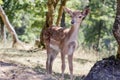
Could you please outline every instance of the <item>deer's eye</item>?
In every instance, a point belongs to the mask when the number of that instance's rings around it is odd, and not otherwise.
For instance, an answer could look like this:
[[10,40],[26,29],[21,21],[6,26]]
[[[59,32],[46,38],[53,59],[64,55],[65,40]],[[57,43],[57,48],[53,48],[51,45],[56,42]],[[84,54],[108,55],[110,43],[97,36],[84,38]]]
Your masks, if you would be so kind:
[[82,16],[79,16],[80,19]]

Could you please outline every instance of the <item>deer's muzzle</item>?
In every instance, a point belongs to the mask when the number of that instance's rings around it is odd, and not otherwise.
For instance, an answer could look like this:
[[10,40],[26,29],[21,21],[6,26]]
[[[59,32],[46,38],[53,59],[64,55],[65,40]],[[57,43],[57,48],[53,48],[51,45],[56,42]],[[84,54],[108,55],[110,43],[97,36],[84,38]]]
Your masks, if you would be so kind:
[[71,24],[74,24],[76,22],[73,20],[72,19]]

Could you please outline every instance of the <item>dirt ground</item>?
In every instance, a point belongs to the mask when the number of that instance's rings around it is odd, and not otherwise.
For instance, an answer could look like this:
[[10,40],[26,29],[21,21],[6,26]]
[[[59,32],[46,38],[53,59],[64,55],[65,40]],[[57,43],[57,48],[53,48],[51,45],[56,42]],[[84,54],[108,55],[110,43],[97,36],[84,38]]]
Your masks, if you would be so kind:
[[22,66],[20,66],[16,64],[6,62],[0,61],[0,80],[41,80],[42,79],[44,75],[38,75],[36,72],[29,68]]
[[[60,68],[61,64],[60,58],[59,54],[54,64],[52,77],[49,76],[49,77],[45,75],[46,71],[45,73],[45,67],[46,55],[44,51],[27,51],[11,49],[0,49],[0,80],[60,80],[61,72],[60,70],[62,69]],[[74,62],[74,74],[75,80],[83,80],[83,79],[88,72],[95,62],[94,60],[84,59],[79,57],[83,54],[79,55],[75,55]],[[70,70],[66,70],[65,76],[65,80],[69,80],[69,71]],[[93,55],[89,56],[86,56],[86,58],[93,56]],[[91,59],[93,59],[92,57]],[[67,68],[68,69],[68,65]]]

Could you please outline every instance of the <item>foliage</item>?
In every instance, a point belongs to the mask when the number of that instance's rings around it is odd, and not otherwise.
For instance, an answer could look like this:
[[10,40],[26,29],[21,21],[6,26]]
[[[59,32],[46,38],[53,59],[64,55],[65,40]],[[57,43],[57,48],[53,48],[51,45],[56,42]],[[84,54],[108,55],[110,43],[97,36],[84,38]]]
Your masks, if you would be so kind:
[[[10,21],[15,28],[20,28],[17,30],[22,29],[23,31],[23,29],[25,30],[24,33],[23,33],[27,40],[30,40],[28,34],[32,33],[33,34],[34,32],[34,37],[37,36],[39,36],[40,28],[43,26],[44,22],[44,15],[46,8],[46,1],[40,0],[3,0],[4,4],[2,5],[4,10],[5,10],[6,14],[7,14]],[[24,39],[22,38],[24,37],[20,36],[21,39]],[[31,38],[32,40],[32,37]]]
[[0,4],[3,4],[3,2],[4,1],[0,0]]
[[97,0],[91,0],[90,4],[91,10],[90,14],[86,22],[87,24],[84,25],[87,26],[83,28],[83,29],[85,40],[84,44],[90,45],[90,47],[93,46],[91,47],[97,48],[97,50],[108,49],[108,50],[112,48],[112,49],[116,49],[115,48],[114,46],[116,45],[115,42],[116,44],[114,37],[113,39],[112,29],[114,21],[115,15],[115,8],[116,8],[115,4],[115,0],[110,0],[112,1],[106,0],[102,1],[104,0],[95,1]]
[[[90,48],[95,48],[100,51],[103,49],[112,50],[114,50],[116,45],[116,42],[113,36],[112,31],[113,24],[115,16],[116,1],[114,0],[108,1],[110,0],[68,0],[67,4],[66,5],[68,8],[82,10],[86,5],[90,5],[91,11],[82,24],[79,35],[79,43]],[[10,21],[15,28],[20,28],[24,29],[23,34],[20,34],[19,37],[20,38],[25,41],[29,42],[31,40],[35,39],[36,37],[38,38],[40,32],[44,24],[45,20],[45,13],[47,10],[47,5],[46,7],[47,1],[48,0],[3,0],[3,4],[2,5],[5,11],[8,16]],[[70,24],[70,18],[67,14],[66,16],[66,25],[69,26]],[[54,22],[52,23],[56,23],[55,20],[56,22],[57,13],[56,15],[60,2],[57,6],[57,7],[56,11],[54,15],[55,19]],[[2,0],[0,0],[0,5],[2,2]]]
[[[89,49],[93,49],[93,48],[98,51],[100,51],[107,50],[108,54],[110,52],[114,54],[115,53],[111,51],[115,51],[116,47],[117,47],[116,40],[114,38],[112,31],[114,20],[115,19],[116,1],[114,0],[108,1],[110,0],[77,0],[73,1],[69,0],[67,4],[67,7],[74,9],[77,9],[82,10],[85,6],[89,5],[91,9],[90,14],[85,18],[88,18],[84,20],[81,26],[79,34],[79,43],[83,46],[85,46],[89,48]],[[67,16],[66,21],[70,23],[68,15],[65,16]],[[67,27],[68,26],[70,25],[67,23]]]

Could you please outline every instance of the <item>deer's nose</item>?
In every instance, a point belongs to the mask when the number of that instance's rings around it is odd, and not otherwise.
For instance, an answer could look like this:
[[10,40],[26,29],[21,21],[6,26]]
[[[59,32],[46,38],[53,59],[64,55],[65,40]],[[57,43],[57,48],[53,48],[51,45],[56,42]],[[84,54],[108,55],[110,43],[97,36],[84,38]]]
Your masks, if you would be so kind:
[[75,21],[73,20],[72,19],[71,24],[74,24]]

